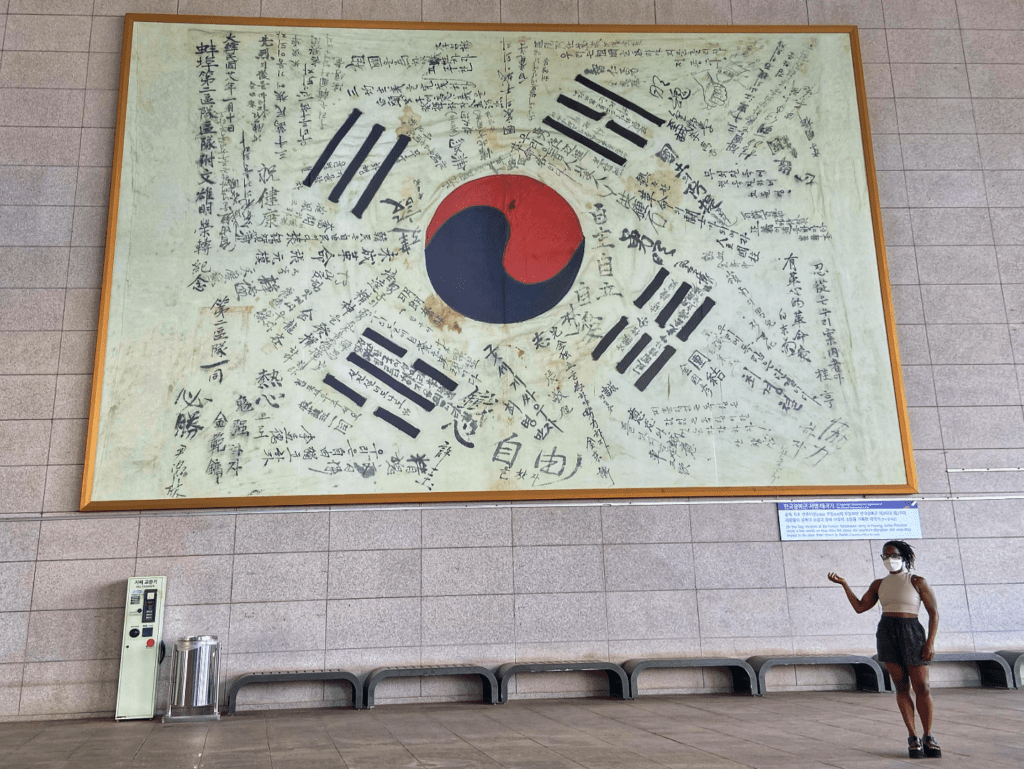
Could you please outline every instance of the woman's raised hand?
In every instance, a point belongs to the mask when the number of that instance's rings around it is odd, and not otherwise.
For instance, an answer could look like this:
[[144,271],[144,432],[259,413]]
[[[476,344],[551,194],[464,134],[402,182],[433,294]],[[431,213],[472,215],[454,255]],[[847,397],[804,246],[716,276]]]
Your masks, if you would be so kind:
[[829,580],[837,584],[844,585],[846,584],[846,580],[835,572],[831,572],[826,576]]

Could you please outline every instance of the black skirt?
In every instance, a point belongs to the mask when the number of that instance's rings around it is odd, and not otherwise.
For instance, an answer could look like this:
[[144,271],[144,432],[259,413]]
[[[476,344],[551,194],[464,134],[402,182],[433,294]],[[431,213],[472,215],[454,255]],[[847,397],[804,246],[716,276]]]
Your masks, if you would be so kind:
[[925,630],[916,617],[898,617],[882,615],[876,633],[878,660],[882,663],[894,663],[905,667],[927,665],[930,664],[921,657],[926,638]]

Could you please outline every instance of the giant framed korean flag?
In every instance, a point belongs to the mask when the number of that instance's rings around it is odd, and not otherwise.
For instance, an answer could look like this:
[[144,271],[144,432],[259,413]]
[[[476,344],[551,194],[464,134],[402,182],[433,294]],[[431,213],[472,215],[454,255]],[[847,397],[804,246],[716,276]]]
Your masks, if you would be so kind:
[[82,503],[87,510],[317,503],[734,495],[913,492],[915,481],[893,324],[856,29],[845,27],[593,27],[384,24],[130,15],[126,17],[101,316]]

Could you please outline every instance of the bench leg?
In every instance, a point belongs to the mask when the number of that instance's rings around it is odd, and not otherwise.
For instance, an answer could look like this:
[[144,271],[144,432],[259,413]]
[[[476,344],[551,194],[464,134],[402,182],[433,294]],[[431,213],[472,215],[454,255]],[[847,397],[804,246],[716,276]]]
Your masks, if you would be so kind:
[[730,667],[729,669],[732,676],[734,693],[748,693],[752,695],[757,695],[756,686],[748,674],[743,668],[737,667]]
[[884,681],[879,681],[875,671],[870,665],[864,664],[853,664],[855,674],[857,689],[863,691],[868,691],[878,693],[884,691],[886,687]]
[[622,677],[614,670],[607,670],[609,685],[610,695],[618,698],[627,700],[630,698],[628,680],[624,687]]
[[977,660],[982,685],[990,687],[1013,688],[1012,683],[1008,681],[1006,670],[998,663],[991,660]]

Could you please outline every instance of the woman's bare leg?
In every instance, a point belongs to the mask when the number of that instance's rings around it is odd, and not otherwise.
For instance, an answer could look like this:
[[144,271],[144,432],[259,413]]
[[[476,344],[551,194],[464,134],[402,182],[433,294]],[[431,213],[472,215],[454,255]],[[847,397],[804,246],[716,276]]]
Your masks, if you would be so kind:
[[[889,674],[896,688],[897,702],[899,709],[908,730],[908,736],[915,736],[915,715],[914,704],[910,695],[911,684],[907,674],[902,666],[894,663],[886,663]],[[928,733],[926,725],[924,733]]]
[[923,734],[927,735],[931,733],[933,707],[928,678],[928,666],[908,666],[908,677],[914,691],[916,702],[916,706],[922,722]]

